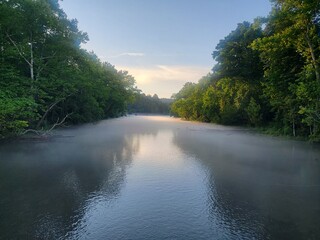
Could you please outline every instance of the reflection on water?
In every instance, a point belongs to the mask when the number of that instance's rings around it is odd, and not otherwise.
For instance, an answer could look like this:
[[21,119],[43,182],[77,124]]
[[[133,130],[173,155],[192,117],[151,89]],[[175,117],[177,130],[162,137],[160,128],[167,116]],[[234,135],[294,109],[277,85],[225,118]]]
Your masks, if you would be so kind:
[[239,131],[221,131],[217,129],[208,130],[195,133],[180,132],[175,135],[174,143],[187,153],[194,156],[201,161],[206,168],[210,169],[210,176],[208,180],[208,187],[211,191],[208,195],[211,216],[214,220],[219,219],[222,228],[227,229],[234,238],[240,235],[244,238],[271,239],[315,239],[319,238],[318,224],[320,220],[319,212],[320,208],[320,153],[318,147],[299,142],[278,140],[268,137],[257,136]]
[[320,152],[317,146],[291,141],[286,141],[252,134],[242,129],[195,123],[185,122],[167,117],[138,117],[137,116],[105,121],[77,128],[58,131],[59,135],[47,142],[23,142],[0,145],[0,239],[198,239],[284,239],[318,239],[320,235],[318,224],[320,220]]

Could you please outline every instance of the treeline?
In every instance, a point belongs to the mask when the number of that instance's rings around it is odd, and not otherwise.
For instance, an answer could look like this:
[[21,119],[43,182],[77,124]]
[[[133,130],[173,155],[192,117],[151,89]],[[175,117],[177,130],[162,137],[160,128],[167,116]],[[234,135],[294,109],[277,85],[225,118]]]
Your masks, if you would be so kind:
[[308,136],[316,140],[320,140],[320,71],[319,67],[320,47],[320,2],[315,0],[272,0],[273,8],[268,18],[258,18],[252,23],[245,22],[240,24],[226,37],[220,41],[212,55],[216,63],[212,73],[202,78],[197,84],[187,83],[178,93],[173,96],[175,100],[171,108],[172,114],[187,119],[226,124],[241,125],[266,126],[281,134],[297,136]]
[[134,78],[124,71],[118,71],[111,64],[101,62],[95,54],[83,49],[79,46],[89,40],[87,34],[78,30],[77,25],[77,19],[69,20],[59,5],[58,0],[0,0],[0,126],[0,137],[21,132],[26,128],[41,129],[51,128],[52,125],[59,125],[66,121],[74,124],[98,120],[103,118],[114,117],[124,114],[127,109],[127,105],[132,99],[137,91]]
[[170,103],[173,101],[170,99],[160,99],[157,94],[152,95],[154,96],[148,95],[143,94],[145,93],[137,93],[133,102],[128,105],[128,112],[131,113],[139,113],[160,114],[169,114],[170,110]]

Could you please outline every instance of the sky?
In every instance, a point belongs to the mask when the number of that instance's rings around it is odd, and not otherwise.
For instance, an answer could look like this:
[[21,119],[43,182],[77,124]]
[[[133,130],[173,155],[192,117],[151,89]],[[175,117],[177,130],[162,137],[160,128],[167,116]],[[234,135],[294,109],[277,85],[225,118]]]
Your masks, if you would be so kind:
[[209,73],[214,65],[214,61],[211,55],[219,41],[223,39],[243,21],[250,21],[259,16],[267,16],[271,9],[270,0],[62,0],[60,5],[70,19],[77,18],[79,30],[87,32],[90,40],[82,47],[95,53],[102,61],[111,63],[119,70],[126,70],[135,78],[137,87],[147,94],[155,94],[163,98],[170,98],[172,94],[178,92],[186,82],[196,82],[202,77]]

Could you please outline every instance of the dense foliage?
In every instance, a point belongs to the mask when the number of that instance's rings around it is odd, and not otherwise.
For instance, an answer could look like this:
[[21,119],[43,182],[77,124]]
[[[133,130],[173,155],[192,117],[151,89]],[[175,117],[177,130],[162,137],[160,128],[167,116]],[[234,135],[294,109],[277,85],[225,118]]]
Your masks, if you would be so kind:
[[148,95],[146,95],[142,93],[137,93],[133,102],[128,105],[128,112],[131,113],[138,113],[159,114],[169,114],[169,106],[172,101],[171,99],[160,99],[157,94],[152,95],[154,96]]
[[213,72],[200,80],[198,84],[188,83],[175,95],[171,110],[174,115],[187,119],[228,124],[240,124],[257,126],[268,125],[282,134],[297,136],[307,136],[318,141],[320,137],[320,73],[319,65],[320,47],[320,2],[315,0],[272,0],[273,8],[268,18],[258,18],[251,24],[247,22],[242,23],[224,39],[220,41],[212,55],[217,64],[213,67]]
[[101,62],[93,53],[86,51],[79,46],[88,40],[87,34],[78,30],[76,20],[69,20],[59,5],[58,0],[0,0],[0,117],[0,137],[10,134],[20,132],[26,128],[40,129],[48,127],[56,123],[60,123],[64,120],[74,123],[79,123],[98,120],[103,118],[119,116],[126,112],[127,105],[133,97],[136,91],[134,78],[124,71],[118,71],[111,64]]

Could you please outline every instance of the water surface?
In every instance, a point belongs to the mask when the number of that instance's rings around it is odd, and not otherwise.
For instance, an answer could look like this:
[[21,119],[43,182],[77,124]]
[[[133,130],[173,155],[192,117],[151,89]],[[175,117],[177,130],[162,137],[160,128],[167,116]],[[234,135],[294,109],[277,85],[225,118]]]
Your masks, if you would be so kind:
[[131,116],[57,131],[57,136],[46,141],[22,141],[0,145],[0,239],[183,239],[320,239],[320,151],[318,146],[296,141],[291,141],[259,135],[244,129],[218,126],[209,124],[186,122],[167,117],[145,116]]

